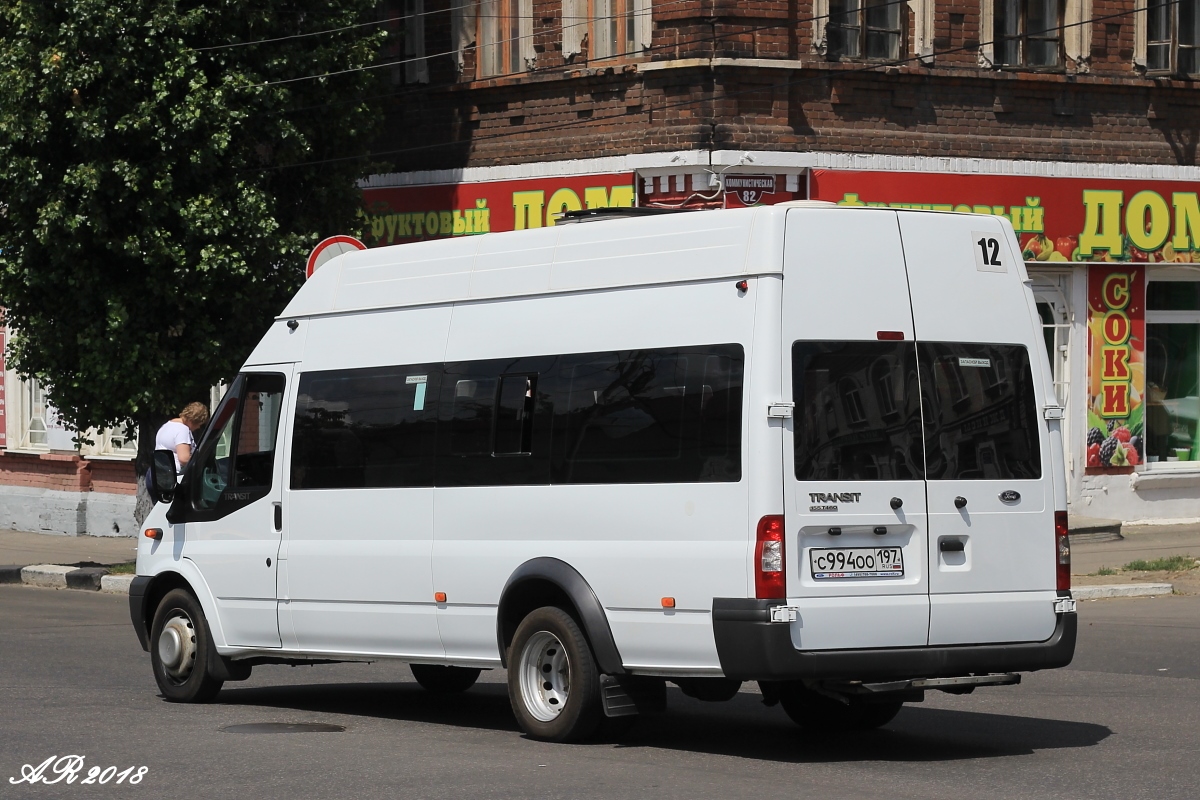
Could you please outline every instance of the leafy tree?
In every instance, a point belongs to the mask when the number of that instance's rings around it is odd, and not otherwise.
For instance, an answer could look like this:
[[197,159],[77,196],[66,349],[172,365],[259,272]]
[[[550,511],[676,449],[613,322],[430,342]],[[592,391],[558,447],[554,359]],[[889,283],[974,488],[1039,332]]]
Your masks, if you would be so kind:
[[[354,182],[369,166],[361,160],[378,125],[377,107],[357,99],[368,95],[375,71],[357,69],[375,62],[383,33],[372,25],[376,0],[0,0],[0,300],[16,333],[9,354],[9,367],[43,382],[50,400],[73,430],[135,424],[139,435],[138,473],[143,475],[158,424],[236,370],[299,284],[306,252],[323,236],[355,229],[360,196]],[[230,45],[338,29],[348,30],[260,44]],[[319,80],[288,80],[344,70],[352,72]]]

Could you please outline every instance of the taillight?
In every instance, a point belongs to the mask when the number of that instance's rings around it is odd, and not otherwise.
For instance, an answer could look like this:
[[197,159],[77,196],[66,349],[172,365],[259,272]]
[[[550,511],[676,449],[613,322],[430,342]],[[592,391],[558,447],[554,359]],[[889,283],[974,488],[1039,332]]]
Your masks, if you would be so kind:
[[761,599],[782,599],[786,598],[785,579],[784,536],[784,515],[768,515],[761,518],[757,527],[755,557],[755,580],[756,598]]
[[1057,511],[1054,518],[1055,522],[1055,538],[1057,590],[1069,591],[1071,587],[1071,561],[1067,511]]

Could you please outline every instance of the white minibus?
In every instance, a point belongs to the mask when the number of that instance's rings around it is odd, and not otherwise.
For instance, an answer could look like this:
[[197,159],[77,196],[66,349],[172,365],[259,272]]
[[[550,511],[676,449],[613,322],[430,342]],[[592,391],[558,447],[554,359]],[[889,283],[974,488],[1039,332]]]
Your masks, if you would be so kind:
[[1020,681],[1020,672],[1064,666],[1073,658],[1077,625],[1070,581],[1061,423],[1040,322],[1012,226],[1004,217],[798,202],[735,211],[579,213],[553,227],[379,248],[339,256],[316,272],[272,325],[224,396],[178,486],[172,468],[151,471],[162,500],[144,523],[130,599],[132,621],[166,700],[203,702],[259,665],[399,659],[431,692],[463,692],[487,669],[506,668],[510,700],[521,729],[537,740],[578,741],[666,707],[667,681],[697,699],[728,700],[749,680],[800,725],[814,731],[877,728],[931,689],[957,693]]

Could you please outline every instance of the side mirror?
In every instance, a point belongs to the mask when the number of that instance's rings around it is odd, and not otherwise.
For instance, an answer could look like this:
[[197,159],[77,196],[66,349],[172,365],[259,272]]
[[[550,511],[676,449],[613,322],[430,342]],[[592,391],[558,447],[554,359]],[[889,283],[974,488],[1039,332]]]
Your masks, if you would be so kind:
[[153,454],[149,475],[148,487],[156,501],[163,502],[170,502],[177,486],[177,479],[175,461],[175,454],[169,450],[156,450]]

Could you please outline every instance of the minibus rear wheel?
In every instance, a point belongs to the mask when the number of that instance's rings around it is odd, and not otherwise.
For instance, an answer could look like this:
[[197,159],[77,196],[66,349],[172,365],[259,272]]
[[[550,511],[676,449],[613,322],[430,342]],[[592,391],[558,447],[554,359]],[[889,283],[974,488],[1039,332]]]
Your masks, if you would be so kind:
[[580,627],[570,615],[556,607],[542,607],[533,611],[522,620],[514,635],[508,656],[508,692],[515,716],[522,729],[532,738],[545,741],[566,742],[583,740],[593,735],[604,720],[600,692],[598,668],[590,647]]
[[780,687],[780,703],[787,714],[793,721],[808,733],[815,734],[875,729],[891,721],[901,710],[903,704],[900,700],[869,703],[858,697],[851,697],[845,702],[809,689],[799,682],[789,682]]
[[189,591],[177,588],[167,593],[157,607],[152,624],[150,652],[155,679],[164,698],[170,702],[201,703],[211,701],[222,687],[223,681],[213,677],[209,669],[211,639],[208,625],[199,603]]
[[451,694],[464,692],[473,686],[481,673],[481,669],[421,664],[410,664],[410,669],[414,677],[420,686],[431,693],[440,694]]

